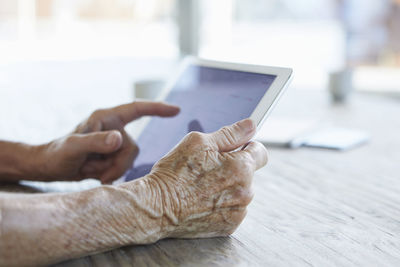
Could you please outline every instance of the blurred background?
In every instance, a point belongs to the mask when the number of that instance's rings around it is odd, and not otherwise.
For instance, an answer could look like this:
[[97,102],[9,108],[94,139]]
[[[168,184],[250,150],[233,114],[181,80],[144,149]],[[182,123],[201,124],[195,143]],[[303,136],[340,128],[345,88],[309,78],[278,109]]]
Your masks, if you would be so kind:
[[[133,82],[137,79],[167,77],[171,72],[171,66],[184,56],[190,54],[206,58],[258,64],[293,67],[296,74],[292,87],[301,90],[327,90],[330,72],[351,68],[354,72],[354,86],[356,90],[395,95],[400,94],[400,0],[181,0],[0,0],[0,100],[0,120],[23,121],[25,128],[32,124],[31,139],[38,142],[72,128],[72,121],[98,107],[109,106],[131,100]],[[5,126],[0,126],[1,138],[28,138]],[[35,104],[39,114],[34,121],[25,108]],[[49,121],[58,126],[44,134],[41,127],[48,127]],[[60,113],[67,119],[62,122],[50,115]],[[23,127],[19,124],[12,127]]]

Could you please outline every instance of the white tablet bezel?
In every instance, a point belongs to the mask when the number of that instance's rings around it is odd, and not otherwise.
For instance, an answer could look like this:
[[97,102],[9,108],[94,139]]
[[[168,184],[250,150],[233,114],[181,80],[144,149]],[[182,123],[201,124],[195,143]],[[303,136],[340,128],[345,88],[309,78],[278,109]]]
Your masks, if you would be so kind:
[[[277,67],[252,65],[217,61],[207,60],[191,57],[187,57],[180,66],[176,75],[165,85],[156,101],[161,101],[165,100],[169,93],[174,87],[176,83],[188,66],[193,65],[217,68],[219,69],[234,70],[255,73],[274,75],[276,77],[272,84],[260,101],[252,113],[250,117],[256,124],[258,129],[259,129],[289,84],[293,73],[292,69]],[[140,136],[141,133],[151,118],[146,118],[138,131],[136,137]]]

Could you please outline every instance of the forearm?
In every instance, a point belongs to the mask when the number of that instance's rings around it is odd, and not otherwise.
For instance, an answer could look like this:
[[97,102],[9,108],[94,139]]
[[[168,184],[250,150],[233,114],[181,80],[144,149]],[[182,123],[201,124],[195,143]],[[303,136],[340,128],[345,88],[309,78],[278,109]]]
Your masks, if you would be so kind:
[[154,242],[166,236],[162,232],[162,221],[163,211],[159,192],[149,185],[147,179],[140,179],[130,183],[128,191],[124,186],[105,186],[78,193],[28,196],[20,195],[0,195],[1,220],[0,237],[0,265],[28,265],[48,264],[130,244],[142,244]]
[[39,147],[37,146],[30,146],[25,144],[19,143],[8,142],[0,141],[0,181],[17,181],[23,179],[32,179],[37,176],[40,167],[38,155]]

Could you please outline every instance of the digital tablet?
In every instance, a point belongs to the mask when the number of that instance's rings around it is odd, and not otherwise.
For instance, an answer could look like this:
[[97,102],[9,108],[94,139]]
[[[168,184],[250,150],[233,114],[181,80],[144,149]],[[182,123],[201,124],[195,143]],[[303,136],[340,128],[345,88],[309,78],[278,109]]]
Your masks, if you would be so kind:
[[123,180],[128,181],[144,176],[149,173],[153,165],[179,143],[185,135],[192,131],[196,131],[208,133],[213,132],[224,126],[229,125],[246,118],[251,118],[259,128],[274,106],[288,84],[292,75],[292,70],[287,68],[260,66],[211,61],[192,58],[188,58],[182,64],[176,76],[167,85],[162,92],[158,100],[179,106],[181,110],[177,116],[170,118],[151,117],[146,119],[136,139],[136,143],[139,147],[139,153],[132,168],[125,175]]

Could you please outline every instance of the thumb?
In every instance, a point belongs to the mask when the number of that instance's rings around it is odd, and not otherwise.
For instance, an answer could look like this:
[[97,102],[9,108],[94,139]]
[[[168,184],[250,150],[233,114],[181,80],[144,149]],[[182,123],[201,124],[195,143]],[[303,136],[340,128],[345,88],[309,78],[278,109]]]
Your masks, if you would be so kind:
[[116,130],[111,130],[113,131],[108,131],[94,132],[86,134],[80,134],[74,135],[74,143],[77,148],[82,152],[91,153],[96,153],[105,154],[114,152],[120,148],[122,144],[123,138],[120,132]]
[[239,147],[247,143],[251,139],[254,134],[256,129],[255,124],[251,119],[245,119],[229,126],[226,126],[215,132],[210,134],[210,139],[211,147],[216,150],[220,152],[228,152],[234,150]]

